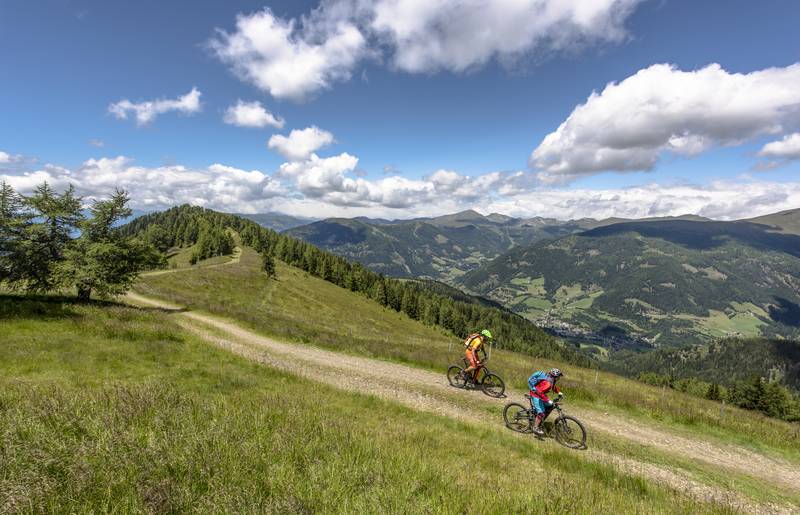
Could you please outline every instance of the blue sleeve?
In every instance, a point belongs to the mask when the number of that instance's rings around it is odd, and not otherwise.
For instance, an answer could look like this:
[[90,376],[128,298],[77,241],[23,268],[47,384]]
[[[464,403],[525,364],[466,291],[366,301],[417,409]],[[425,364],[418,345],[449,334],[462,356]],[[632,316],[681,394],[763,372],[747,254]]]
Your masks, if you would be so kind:
[[528,378],[528,382],[529,390],[534,390],[536,385],[538,382],[537,376],[538,375],[534,374]]

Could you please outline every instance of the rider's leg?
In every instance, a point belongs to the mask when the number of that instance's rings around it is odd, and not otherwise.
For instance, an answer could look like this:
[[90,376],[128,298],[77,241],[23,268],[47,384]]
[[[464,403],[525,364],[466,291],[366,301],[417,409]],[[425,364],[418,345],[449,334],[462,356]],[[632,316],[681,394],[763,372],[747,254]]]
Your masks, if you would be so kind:
[[474,372],[476,367],[472,366],[470,366],[462,371],[465,378],[472,380],[474,380]]
[[469,366],[463,371],[464,377],[473,381],[474,383],[475,377],[475,372],[477,368],[477,356],[475,352],[470,349],[466,350],[466,356],[469,363]]
[[541,399],[532,396],[531,400],[532,406],[536,413],[533,428],[534,433],[541,435],[544,432],[539,428],[546,415],[545,410],[544,401]]

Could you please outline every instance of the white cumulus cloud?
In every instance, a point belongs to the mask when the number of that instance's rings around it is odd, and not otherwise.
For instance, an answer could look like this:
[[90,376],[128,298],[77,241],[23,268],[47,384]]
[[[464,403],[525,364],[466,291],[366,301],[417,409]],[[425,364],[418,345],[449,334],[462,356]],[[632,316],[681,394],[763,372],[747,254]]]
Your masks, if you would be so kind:
[[19,160],[19,156],[15,156],[1,150],[0,151],[0,164],[3,164],[12,163],[18,160]]
[[348,153],[343,153],[335,156],[324,158],[311,154],[307,159],[283,163],[275,175],[279,178],[290,180],[297,191],[307,198],[343,208],[370,207],[377,209],[412,210],[425,209],[435,205],[437,210],[448,206],[455,209],[462,204],[489,197],[494,187],[503,181],[504,175],[498,171],[473,178],[450,170],[438,170],[426,178],[412,179],[394,175],[375,180],[365,179],[358,174],[358,158]]
[[364,53],[366,41],[360,30],[352,23],[344,20],[338,23],[321,25],[304,24],[294,19],[285,20],[275,16],[268,8],[254,14],[237,16],[236,31],[230,33],[220,30],[210,44],[213,51],[218,58],[230,66],[239,77],[277,98],[301,100],[339,80],[348,79],[354,66]]
[[65,168],[50,164],[45,164],[41,169],[37,170],[24,171],[20,173],[0,174],[0,182],[5,182],[12,186],[17,192],[25,194],[31,193],[36,186],[46,182],[55,189],[59,190],[67,188],[71,182],[71,171]]
[[56,189],[63,189],[69,184],[74,184],[81,195],[88,199],[105,197],[116,188],[122,188],[130,192],[133,207],[140,209],[161,209],[184,203],[188,203],[223,210],[270,210],[273,198],[287,193],[280,183],[261,171],[255,170],[248,171],[220,164],[213,164],[205,168],[191,168],[179,165],[149,167],[137,166],[129,157],[119,156],[114,158],[96,158],[85,160],[75,171],[47,164],[43,169],[20,173],[0,175],[0,181],[6,181],[21,193],[29,193],[36,186],[46,181]]
[[7,164],[21,162],[24,158],[20,155],[9,154],[9,153],[0,150],[0,164]]
[[627,188],[585,189],[543,188],[498,198],[487,204],[485,209],[519,217],[541,216],[562,219],[594,218],[599,219],[611,217],[636,218],[693,214],[716,219],[729,220],[759,216],[800,206],[800,182],[784,183],[745,180],[747,181],[720,181],[707,184],[662,185],[654,184]]
[[577,106],[557,130],[547,135],[530,156],[530,166],[538,170],[540,180],[547,182],[567,182],[582,176],[605,171],[650,171],[665,152],[687,156],[698,154],[715,145],[735,145],[764,134],[778,134],[800,123],[800,63],[781,68],[770,68],[749,73],[729,73],[716,63],[695,71],[683,71],[666,64],[654,65],[640,71],[619,83],[611,83],[600,93],[594,92],[585,103]]
[[513,59],[532,52],[550,52],[576,49],[591,43],[618,42],[626,37],[624,22],[641,0],[441,0],[437,1],[415,0],[379,0],[372,3],[373,16],[369,27],[388,41],[393,50],[392,61],[397,68],[410,72],[426,72],[444,69],[458,72],[482,65],[494,57],[504,60]]
[[224,113],[223,120],[225,123],[241,127],[258,128],[269,126],[277,128],[283,128],[285,121],[266,110],[259,101],[247,102],[238,99],[236,104],[228,107]]
[[141,166],[124,156],[87,159],[74,170],[50,164],[26,170],[15,167],[0,171],[0,181],[6,181],[23,194],[28,194],[45,180],[59,191],[72,183],[86,200],[104,198],[117,187],[130,191],[134,209],[154,210],[187,203],[229,212],[260,212],[275,211],[306,217],[339,216],[364,216],[390,218],[406,218],[441,215],[470,208],[485,214],[496,212],[524,218],[538,216],[563,219],[622,217],[633,218],[695,214],[717,219],[741,219],[800,207],[800,182],[765,181],[748,178],[699,184],[651,184],[627,188],[577,189],[538,186],[530,172],[493,172],[469,177],[453,170],[438,170],[425,177],[414,179],[401,176],[385,176],[372,181],[358,174],[359,158],[347,152],[324,158],[312,153],[307,159],[283,163],[273,174],[217,163],[205,167],[190,167],[181,165]]
[[334,138],[332,134],[315,126],[311,126],[304,129],[293,129],[288,136],[280,135],[273,135],[268,142],[268,148],[276,151],[291,161],[299,161],[308,158],[311,154],[324,147],[329,145],[334,142]]
[[395,68],[412,73],[446,71],[460,72],[479,67],[494,59],[508,64],[530,55],[544,56],[563,51],[573,52],[589,45],[621,42],[628,36],[623,24],[642,0],[327,0],[303,17],[287,19],[278,17],[269,9],[237,16],[236,29],[230,33],[219,29],[208,45],[222,62],[229,65],[237,76],[277,98],[301,100],[340,81],[349,80],[355,67],[367,56],[391,63]]
[[119,119],[127,119],[130,113],[135,117],[137,125],[142,126],[149,124],[159,115],[172,111],[176,111],[185,114],[189,115],[197,113],[201,111],[201,106],[200,99],[201,93],[197,88],[193,88],[190,92],[175,99],[161,99],[150,101],[145,101],[134,103],[127,99],[123,99],[108,106],[108,112]]
[[781,140],[770,142],[764,145],[757,155],[769,158],[791,160],[800,159],[800,133],[795,133],[784,136]]

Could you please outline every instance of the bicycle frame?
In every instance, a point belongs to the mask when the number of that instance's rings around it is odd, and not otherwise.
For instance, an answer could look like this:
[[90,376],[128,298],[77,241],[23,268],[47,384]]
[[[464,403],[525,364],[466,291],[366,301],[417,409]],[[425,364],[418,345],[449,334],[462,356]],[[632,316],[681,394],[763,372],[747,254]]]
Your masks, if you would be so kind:
[[[562,416],[563,412],[561,406],[560,408],[559,402],[554,402],[553,407],[549,412],[546,412],[545,417],[542,422],[549,418],[553,411],[557,411],[557,415],[556,419],[561,416]],[[535,408],[531,407],[526,410],[527,414],[528,412],[528,417],[532,424],[535,419],[536,413]]]
[[[474,372],[473,376],[477,383],[482,371],[484,376],[488,375],[491,373],[485,363],[488,361],[488,357],[484,362],[480,364]],[[461,358],[464,365],[463,369],[466,370],[470,365],[466,358]]]

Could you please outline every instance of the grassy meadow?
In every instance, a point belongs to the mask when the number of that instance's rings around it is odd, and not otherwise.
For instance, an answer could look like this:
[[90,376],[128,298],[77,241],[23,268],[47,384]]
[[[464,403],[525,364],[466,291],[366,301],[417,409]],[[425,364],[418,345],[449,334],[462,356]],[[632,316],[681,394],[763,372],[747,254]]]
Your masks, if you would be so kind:
[[[461,359],[460,341],[436,329],[413,321],[404,315],[384,308],[364,297],[352,293],[278,262],[278,281],[267,279],[259,270],[260,258],[253,250],[245,248],[240,262],[206,271],[194,270],[143,277],[135,288],[138,292],[235,320],[259,332],[298,342],[309,343],[344,352],[386,359],[444,371],[447,364]],[[791,424],[748,411],[740,410],[673,391],[650,386],[614,375],[500,350],[493,352],[491,368],[502,375],[510,385],[522,389],[528,376],[535,369],[557,366],[566,372],[563,386],[571,403],[658,423],[673,430],[744,445],[764,453],[800,462],[800,429],[797,424]]]
[[[695,502],[684,495],[621,473],[610,466],[585,461],[575,452],[514,437],[503,430],[483,429],[411,410],[368,396],[341,392],[251,362],[196,340],[180,328],[166,312],[99,303],[80,305],[55,297],[28,300],[9,295],[0,297],[3,342],[0,346],[0,513],[233,511],[250,513],[371,512],[463,513],[598,512],[678,513],[729,512],[727,508]],[[531,480],[546,468],[548,481]]]

